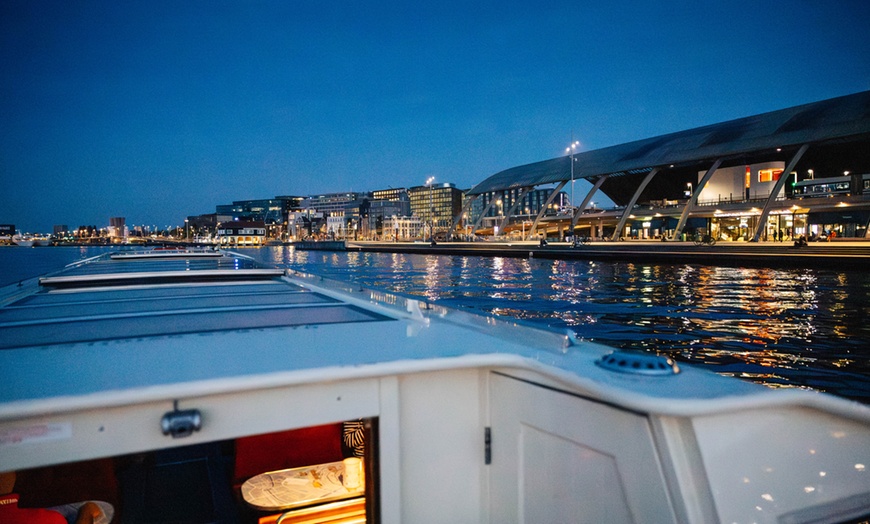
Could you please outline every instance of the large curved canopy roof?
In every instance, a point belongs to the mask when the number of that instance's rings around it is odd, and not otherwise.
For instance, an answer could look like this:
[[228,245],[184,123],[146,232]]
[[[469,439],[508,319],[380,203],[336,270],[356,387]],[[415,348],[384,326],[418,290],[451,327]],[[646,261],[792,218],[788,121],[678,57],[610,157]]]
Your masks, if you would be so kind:
[[[658,166],[699,166],[711,163],[717,159],[746,159],[767,152],[789,151],[806,144],[846,142],[870,139],[870,91],[859,93],[646,139],[576,154],[573,175],[575,179],[596,179],[603,175],[628,175],[645,173]],[[571,179],[571,161],[568,155],[508,169],[491,176],[472,188],[468,194],[477,195],[495,191],[557,183]]]

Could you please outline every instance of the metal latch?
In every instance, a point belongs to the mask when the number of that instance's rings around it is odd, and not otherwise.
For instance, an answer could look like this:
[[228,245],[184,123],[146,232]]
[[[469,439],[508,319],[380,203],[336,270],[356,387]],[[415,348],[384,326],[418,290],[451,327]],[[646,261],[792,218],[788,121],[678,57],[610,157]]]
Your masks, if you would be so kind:
[[161,422],[161,428],[164,435],[170,435],[174,438],[180,438],[189,436],[193,433],[200,430],[202,425],[202,417],[200,411],[195,409],[183,410],[178,410],[178,401],[174,400],[174,410],[163,415]]

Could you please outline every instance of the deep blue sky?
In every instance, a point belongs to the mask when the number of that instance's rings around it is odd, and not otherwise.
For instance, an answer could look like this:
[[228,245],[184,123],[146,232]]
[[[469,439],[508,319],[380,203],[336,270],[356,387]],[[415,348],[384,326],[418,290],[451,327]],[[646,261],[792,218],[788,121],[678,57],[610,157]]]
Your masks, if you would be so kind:
[[560,155],[573,136],[588,150],[870,89],[869,1],[661,1],[492,2],[440,1],[421,6],[411,2],[197,1],[147,2],[4,0],[0,5],[0,219],[28,231],[50,231],[54,224],[106,226],[110,216],[126,216],[128,224],[177,225],[188,215],[213,212],[215,205],[243,199],[420,185],[430,176],[466,188],[503,169]]

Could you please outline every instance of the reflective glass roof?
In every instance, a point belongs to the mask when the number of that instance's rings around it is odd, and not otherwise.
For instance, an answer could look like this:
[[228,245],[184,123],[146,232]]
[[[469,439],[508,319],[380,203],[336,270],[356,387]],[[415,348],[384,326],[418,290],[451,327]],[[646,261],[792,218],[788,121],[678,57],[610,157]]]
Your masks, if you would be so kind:
[[263,268],[251,260],[240,256],[187,259],[177,255],[169,259],[114,259],[106,256],[70,268],[60,274],[40,279],[39,291],[10,302],[0,309],[0,349],[133,338],[231,330],[385,320],[389,318],[364,310],[283,279],[283,270]]

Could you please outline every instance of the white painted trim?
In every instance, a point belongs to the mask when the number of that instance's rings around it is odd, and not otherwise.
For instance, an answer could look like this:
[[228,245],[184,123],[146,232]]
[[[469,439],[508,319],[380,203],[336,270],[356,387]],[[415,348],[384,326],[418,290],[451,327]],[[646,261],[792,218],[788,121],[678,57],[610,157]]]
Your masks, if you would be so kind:
[[379,453],[380,467],[378,472],[380,480],[380,501],[381,523],[386,524],[401,524],[402,517],[401,497],[395,495],[401,492],[401,432],[399,383],[397,375],[380,378]]
[[135,280],[146,281],[154,279],[166,279],[186,277],[192,280],[200,279],[204,277],[216,277],[235,276],[241,279],[251,277],[274,276],[282,276],[285,272],[280,269],[228,269],[226,270],[171,271],[145,272],[116,273],[104,274],[45,277],[39,279],[40,285],[47,286],[62,284],[89,283]]

